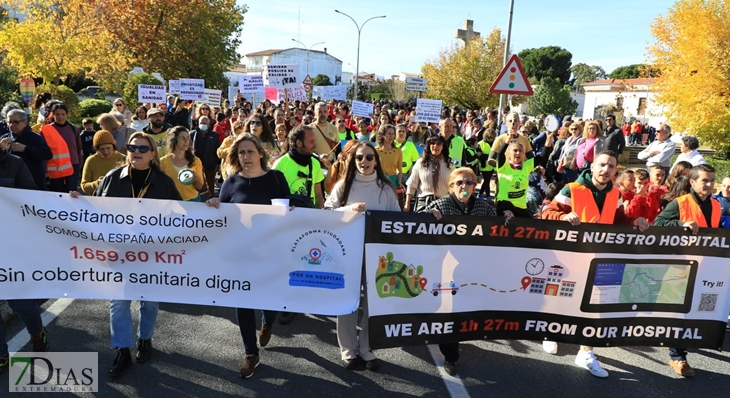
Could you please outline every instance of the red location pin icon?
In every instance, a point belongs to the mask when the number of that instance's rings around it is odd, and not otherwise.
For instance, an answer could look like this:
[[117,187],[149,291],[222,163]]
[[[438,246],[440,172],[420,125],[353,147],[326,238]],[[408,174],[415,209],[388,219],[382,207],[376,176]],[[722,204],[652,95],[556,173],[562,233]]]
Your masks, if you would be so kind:
[[421,289],[425,289],[425,288],[427,284],[427,278],[421,277],[419,280],[419,284],[421,288]]
[[531,284],[532,280],[530,277],[526,276],[523,278],[522,278],[521,282],[523,290],[527,290],[525,289]]

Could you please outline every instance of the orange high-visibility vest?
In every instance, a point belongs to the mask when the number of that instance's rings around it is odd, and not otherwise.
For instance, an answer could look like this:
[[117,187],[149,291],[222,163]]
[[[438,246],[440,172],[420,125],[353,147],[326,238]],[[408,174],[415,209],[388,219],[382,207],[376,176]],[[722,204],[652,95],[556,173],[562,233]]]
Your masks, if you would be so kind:
[[571,199],[571,203],[572,211],[577,214],[580,218],[581,223],[613,224],[620,193],[616,187],[612,187],[611,191],[607,193],[603,204],[603,208],[599,211],[592,192],[589,188],[579,183],[575,182],[569,184]]
[[[678,197],[677,199],[679,211],[679,221],[686,222],[695,221],[701,228],[708,228],[705,217],[700,207],[696,202],[691,193]],[[711,217],[712,228],[718,228],[720,223],[721,215],[721,206],[717,200],[711,197],[712,212]]]
[[41,134],[45,139],[47,144],[51,150],[53,155],[52,159],[47,161],[47,175],[52,179],[64,178],[73,174],[73,168],[67,143],[56,129],[52,125],[48,124],[41,128]]

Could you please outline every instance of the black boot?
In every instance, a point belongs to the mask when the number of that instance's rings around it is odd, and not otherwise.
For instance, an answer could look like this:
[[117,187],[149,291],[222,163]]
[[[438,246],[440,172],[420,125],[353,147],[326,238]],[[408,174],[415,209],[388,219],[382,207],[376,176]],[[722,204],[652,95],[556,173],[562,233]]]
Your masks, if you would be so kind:
[[115,378],[120,376],[131,366],[132,362],[131,353],[129,348],[123,348],[117,350],[117,355],[114,361],[112,367],[108,371],[110,377]]
[[144,340],[140,339],[138,341],[136,359],[137,363],[143,363],[151,357],[153,349],[152,348],[151,339]]

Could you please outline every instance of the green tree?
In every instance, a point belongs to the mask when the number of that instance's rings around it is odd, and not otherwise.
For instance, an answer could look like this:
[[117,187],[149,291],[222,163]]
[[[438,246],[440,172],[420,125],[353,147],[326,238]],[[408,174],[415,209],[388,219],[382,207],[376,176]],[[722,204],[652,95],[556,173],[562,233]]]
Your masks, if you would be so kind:
[[144,73],[131,75],[124,86],[123,97],[129,108],[133,109],[137,107],[133,104],[138,104],[138,84],[163,85],[161,81],[152,75]]
[[588,65],[584,63],[579,63],[571,66],[572,80],[572,84],[574,91],[583,92],[582,84],[599,80],[606,79],[607,75],[605,71],[602,67],[595,65]]
[[495,107],[499,104],[499,95],[490,93],[489,88],[496,79],[503,67],[502,62],[505,46],[505,40],[499,29],[495,29],[488,35],[473,39],[468,47],[456,44],[439,52],[437,58],[429,60],[422,66],[421,76],[429,80],[427,98],[440,99],[447,103],[455,104],[468,109],[476,109],[488,106]]
[[332,85],[331,81],[328,75],[322,74],[317,74],[312,80],[312,84],[315,86],[328,86]]
[[562,84],[558,79],[547,77],[542,79],[541,83],[535,87],[533,96],[529,97],[527,102],[528,106],[528,114],[535,116],[542,114],[569,115],[574,114],[578,105],[576,101],[571,98],[571,86],[567,84]]
[[639,78],[641,75],[641,69],[645,66],[642,64],[633,64],[631,65],[618,67],[609,74],[609,78],[614,79],[630,79]]
[[563,84],[570,84],[572,54],[567,50],[557,46],[547,46],[545,47],[527,49],[520,51],[518,55],[528,77],[535,77],[537,81],[541,81],[546,77],[556,79]]
[[36,93],[48,92],[52,94],[53,98],[62,102],[67,106],[69,118],[76,118],[80,116],[80,108],[78,98],[75,92],[65,85],[56,85],[45,83],[36,87]]
[[355,84],[351,84],[348,89],[347,94],[347,98],[351,98],[360,101],[366,101],[370,99],[370,86],[364,84],[360,81],[358,81],[358,98],[354,98],[354,92]]

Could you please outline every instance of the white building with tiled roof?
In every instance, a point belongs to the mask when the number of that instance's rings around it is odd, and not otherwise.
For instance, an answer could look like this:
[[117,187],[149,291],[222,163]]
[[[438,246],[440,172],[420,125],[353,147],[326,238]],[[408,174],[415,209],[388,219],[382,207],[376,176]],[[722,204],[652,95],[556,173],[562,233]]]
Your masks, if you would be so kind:
[[594,119],[600,117],[596,113],[597,108],[608,105],[614,108],[613,114],[622,114],[625,120],[637,119],[655,127],[666,120],[663,107],[656,102],[655,95],[651,88],[654,80],[647,78],[640,78],[636,79],[607,79],[583,84],[585,99],[582,115],[584,119]]
[[268,64],[298,64],[300,67],[300,75],[302,79],[308,74],[312,78],[319,74],[323,74],[329,76],[331,83],[336,84],[342,80],[342,61],[327,53],[326,48],[322,51],[318,50],[309,50],[309,55],[307,50],[302,48],[289,48],[287,49],[272,49],[245,54],[244,59],[244,63],[247,74],[259,74],[263,73],[264,66]]

